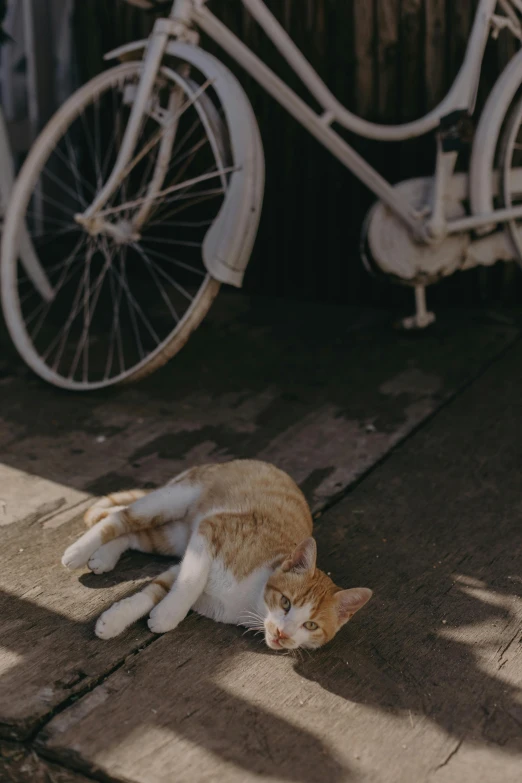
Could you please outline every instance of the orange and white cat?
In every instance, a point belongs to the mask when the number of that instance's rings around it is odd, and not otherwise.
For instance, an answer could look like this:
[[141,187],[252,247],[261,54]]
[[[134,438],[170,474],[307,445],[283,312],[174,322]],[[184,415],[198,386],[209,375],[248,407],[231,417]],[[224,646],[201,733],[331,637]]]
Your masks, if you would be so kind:
[[161,633],[175,629],[191,609],[214,620],[263,631],[267,645],[273,649],[318,648],[332,639],[340,628],[371,598],[372,592],[366,588],[341,589],[323,572],[316,568],[316,545],[312,536],[312,517],[304,495],[287,474],[269,464],[252,460],[240,460],[227,463],[197,467],[183,473],[161,488],[148,493],[140,491],[120,492],[103,498],[87,511],[85,519],[90,529],[66,550],[61,563],[72,569],[87,565],[95,574],[113,570],[123,552],[129,549],[175,556],[183,560],[152,581],[140,592],[116,603],[101,615],[96,624],[96,634],[103,639],[115,637],[140,618],[150,613],[148,624],[151,631]]

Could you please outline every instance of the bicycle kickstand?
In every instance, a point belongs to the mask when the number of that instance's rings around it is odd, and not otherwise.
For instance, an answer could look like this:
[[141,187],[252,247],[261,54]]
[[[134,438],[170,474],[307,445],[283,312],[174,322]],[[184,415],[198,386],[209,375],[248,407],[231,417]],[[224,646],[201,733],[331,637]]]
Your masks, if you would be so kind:
[[416,310],[415,315],[405,318],[400,321],[400,326],[405,330],[418,330],[423,329],[434,323],[436,319],[435,314],[427,309],[426,296],[426,287],[423,285],[415,285],[415,302]]

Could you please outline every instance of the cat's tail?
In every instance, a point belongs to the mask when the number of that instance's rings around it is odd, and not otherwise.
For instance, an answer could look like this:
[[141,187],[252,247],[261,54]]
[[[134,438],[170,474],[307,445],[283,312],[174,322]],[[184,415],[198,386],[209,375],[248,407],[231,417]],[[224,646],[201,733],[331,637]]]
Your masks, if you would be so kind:
[[134,489],[112,493],[97,500],[84,514],[84,521],[87,527],[91,527],[114,511],[116,507],[126,507],[132,503],[148,494],[147,490]]

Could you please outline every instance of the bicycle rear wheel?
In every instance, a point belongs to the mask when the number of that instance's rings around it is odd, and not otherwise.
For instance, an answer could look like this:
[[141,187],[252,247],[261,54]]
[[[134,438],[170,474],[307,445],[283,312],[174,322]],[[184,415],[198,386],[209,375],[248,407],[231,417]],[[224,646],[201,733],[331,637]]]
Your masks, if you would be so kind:
[[[498,150],[498,159],[501,176],[501,206],[508,208],[522,206],[522,190],[518,175],[522,172],[522,95],[519,94],[512,104],[505,123]],[[522,220],[512,220],[507,222],[505,228],[511,240],[515,253],[515,257],[519,265],[522,266]]]
[[[6,220],[1,259],[2,304],[8,329],[21,356],[38,375],[59,387],[81,391],[111,386],[147,375],[177,353],[206,314],[221,285],[207,273],[202,260],[203,239],[221,209],[233,167],[227,129],[215,93],[165,68],[157,77],[132,160],[119,187],[102,210],[111,230],[95,234],[74,218],[85,211],[104,184],[117,158],[141,70],[141,63],[125,63],[94,78],[70,98],[46,126],[29,155],[16,182]],[[54,290],[51,300],[46,302],[24,269],[20,239],[25,226],[38,260]],[[165,154],[164,133],[171,133],[170,157],[163,168],[159,157]],[[140,209],[144,220],[136,232],[132,226]],[[173,115],[173,92],[177,108]]]

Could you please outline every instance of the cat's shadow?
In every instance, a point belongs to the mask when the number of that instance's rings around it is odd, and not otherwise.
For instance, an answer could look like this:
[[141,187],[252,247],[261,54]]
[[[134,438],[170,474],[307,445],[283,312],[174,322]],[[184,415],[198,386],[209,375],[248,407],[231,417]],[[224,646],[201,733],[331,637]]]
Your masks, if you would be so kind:
[[[178,562],[175,558],[129,551],[122,556],[115,569],[104,574],[95,574],[89,571],[80,575],[79,580],[84,587],[95,590],[112,588],[116,585],[124,583],[134,583],[136,590],[140,589],[147,581],[157,576],[167,569],[174,563]],[[130,595],[132,590],[128,590]]]
[[[394,606],[394,598],[385,601],[376,597],[358,617],[341,631],[331,644],[311,654],[296,657],[295,669],[299,675],[341,698],[388,714],[391,718],[404,713],[414,725],[418,718],[432,720],[449,735],[459,739],[472,736],[475,743],[494,743],[500,751],[513,755],[522,754],[522,707],[520,701],[522,690],[513,680],[481,665],[477,655],[480,647],[450,637],[458,636],[459,626],[506,628],[509,622],[516,628],[516,617],[507,607],[475,597],[470,609],[470,591],[453,584],[452,603],[453,621],[442,626],[442,632],[433,631],[433,607],[427,603],[410,616],[401,615],[400,629],[389,619],[400,612],[400,606]],[[507,597],[522,596],[522,585],[518,584],[502,590],[495,584],[495,593],[504,592]],[[500,647],[510,646],[507,640]]]
[[[502,628],[515,619],[506,602],[501,606],[473,596],[463,587],[448,581],[446,586],[442,575],[433,604],[426,600],[417,604],[414,613],[407,613],[407,599],[399,592],[390,596],[375,595],[371,602],[324,648],[312,652],[300,651],[293,653],[293,666],[298,674],[348,702],[367,706],[389,716],[391,722],[398,715],[405,714],[413,722],[426,718],[455,738],[473,735],[476,742],[496,742],[504,753],[522,754],[520,688],[480,666],[474,646],[458,639],[459,626],[478,625]],[[80,579],[87,588],[102,589],[124,582],[153,577],[163,570],[170,559],[132,553],[122,559],[115,571],[105,575],[84,574]],[[276,656],[281,654],[266,647],[261,639],[243,635],[243,629],[229,626],[226,631],[233,644],[261,655]],[[452,622],[434,629],[434,607],[438,598],[451,590]],[[512,582],[503,590],[496,583],[494,590],[509,599],[515,594],[522,596],[522,584]],[[332,768],[329,780],[335,780],[342,774],[331,757]],[[260,719],[267,730],[273,717],[263,713]],[[302,771],[301,780],[310,781],[315,777]],[[219,701],[225,698],[218,685],[211,686],[219,691]],[[288,731],[286,724],[279,727],[283,733]],[[305,738],[296,736],[295,741],[300,743]],[[343,768],[342,775],[350,774]]]

